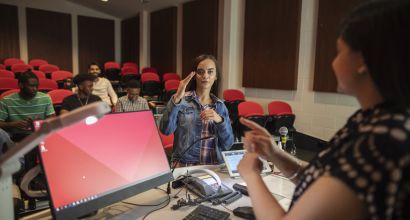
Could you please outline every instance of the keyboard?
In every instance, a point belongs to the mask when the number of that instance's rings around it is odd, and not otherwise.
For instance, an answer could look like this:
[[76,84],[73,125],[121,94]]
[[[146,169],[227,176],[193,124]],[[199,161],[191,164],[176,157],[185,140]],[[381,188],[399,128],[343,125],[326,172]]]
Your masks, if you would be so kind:
[[230,213],[223,211],[207,206],[203,205],[199,205],[199,206],[184,218],[184,220],[223,220],[228,219],[228,218],[230,215]]

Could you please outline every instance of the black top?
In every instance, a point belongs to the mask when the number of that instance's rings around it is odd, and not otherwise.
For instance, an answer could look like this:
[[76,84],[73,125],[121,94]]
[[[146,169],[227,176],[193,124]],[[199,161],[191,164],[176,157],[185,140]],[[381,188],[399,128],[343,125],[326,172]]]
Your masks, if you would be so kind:
[[367,219],[410,219],[410,183],[409,179],[410,147],[410,108],[400,108],[385,104],[381,104],[369,110],[360,110],[351,116],[345,126],[337,132],[330,142],[329,147],[318,154],[300,174],[300,181],[296,187],[293,198],[292,205],[297,201],[315,180],[322,176],[331,176],[338,179],[354,191],[359,199],[365,203],[369,215]]
[[73,94],[75,95],[66,96],[68,97],[64,98],[62,105],[62,109],[70,111],[83,106],[87,104],[94,103],[92,102],[102,101],[100,97],[95,95],[90,94],[89,98],[81,99],[78,98],[77,94]]

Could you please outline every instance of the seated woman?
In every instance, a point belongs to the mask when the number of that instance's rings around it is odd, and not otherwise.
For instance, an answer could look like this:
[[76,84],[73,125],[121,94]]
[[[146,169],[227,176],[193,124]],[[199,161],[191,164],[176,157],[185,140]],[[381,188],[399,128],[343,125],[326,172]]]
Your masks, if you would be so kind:
[[[410,0],[377,0],[364,3],[355,9],[344,22],[337,44],[338,52],[332,64],[337,79],[339,91],[355,96],[362,107],[349,118],[346,125],[331,139],[329,147],[318,154],[309,164],[299,161],[278,148],[278,147],[265,129],[250,121],[241,118],[241,123],[253,129],[246,134],[244,146],[248,151],[238,166],[239,172],[247,184],[253,207],[257,219],[334,219],[410,219],[410,190],[410,166],[410,88],[408,84],[410,80]],[[292,203],[288,213],[283,209],[265,186],[260,176],[259,156],[268,159],[296,184]]]
[[[160,125],[161,132],[167,135],[175,133],[174,146],[174,156],[177,162],[172,166],[181,166],[205,164],[218,164],[222,162],[221,151],[230,149],[233,144],[233,134],[229,119],[228,111],[222,100],[210,92],[217,92],[217,80],[219,77],[219,68],[215,58],[210,55],[201,55],[195,59],[192,72],[184,79],[180,83],[176,93],[169,101],[164,112]],[[189,89],[185,92],[187,85]]]

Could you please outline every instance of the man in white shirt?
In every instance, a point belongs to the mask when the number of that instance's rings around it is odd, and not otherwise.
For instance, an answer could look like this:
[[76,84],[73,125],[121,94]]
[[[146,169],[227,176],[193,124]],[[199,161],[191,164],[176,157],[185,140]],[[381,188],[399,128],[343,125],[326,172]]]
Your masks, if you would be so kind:
[[91,63],[88,68],[88,72],[93,75],[97,77],[95,81],[94,80],[93,90],[92,94],[98,96],[111,107],[116,105],[118,99],[117,95],[112,86],[110,81],[99,74],[101,74],[101,70],[98,64],[96,63]]
[[147,100],[144,98],[139,96],[140,92],[140,84],[137,80],[132,80],[128,82],[127,87],[127,95],[124,96],[119,98],[115,108],[115,112],[127,112],[132,111],[149,110],[149,106]]

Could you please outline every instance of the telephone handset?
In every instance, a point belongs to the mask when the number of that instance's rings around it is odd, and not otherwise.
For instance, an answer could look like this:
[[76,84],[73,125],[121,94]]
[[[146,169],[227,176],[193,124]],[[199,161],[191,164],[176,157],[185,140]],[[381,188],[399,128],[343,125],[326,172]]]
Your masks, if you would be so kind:
[[214,188],[206,183],[205,181],[197,177],[187,177],[184,181],[185,185],[192,191],[197,194],[201,196],[206,197],[213,195],[215,192]]
[[[183,182],[189,190],[190,190],[199,196],[204,198],[218,194],[224,194],[232,192],[230,189],[222,184],[220,179],[218,175],[214,172],[210,170],[206,169],[197,169],[193,170],[189,170],[188,173],[189,176],[183,180]],[[205,173],[209,175],[214,181],[211,182],[209,177],[207,178],[199,177],[190,175],[196,173]]]

